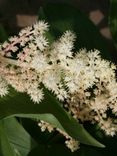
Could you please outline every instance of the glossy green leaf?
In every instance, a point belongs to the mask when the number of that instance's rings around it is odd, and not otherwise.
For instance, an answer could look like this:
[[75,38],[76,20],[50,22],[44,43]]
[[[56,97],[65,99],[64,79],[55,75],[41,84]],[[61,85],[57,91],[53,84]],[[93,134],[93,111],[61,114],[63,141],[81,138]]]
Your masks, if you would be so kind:
[[58,127],[65,130],[69,135],[76,139],[85,144],[101,147],[105,147],[97,141],[84,129],[82,125],[81,125],[62,108],[60,103],[56,99],[53,94],[52,94],[47,90],[45,88],[45,97],[43,101],[38,105],[32,103],[29,98],[26,94],[19,93],[15,92],[12,88],[9,95],[0,99],[0,118],[3,118],[8,116],[17,115],[24,117],[37,118],[43,119],[43,120],[53,124]]
[[[105,146],[101,144],[90,135],[77,121],[69,116],[71,118],[69,119],[65,118],[64,122],[64,123],[60,124],[62,121],[63,123],[63,120],[58,117],[55,118],[52,114],[42,114],[38,115],[30,114],[16,114],[18,115],[14,115],[19,117],[30,118],[39,119],[47,122],[53,125],[53,126],[58,128],[64,131],[65,131],[71,136],[77,140],[78,139],[81,143],[89,145],[91,145],[99,147],[103,147]],[[60,119],[61,120],[58,120],[56,119]],[[67,120],[67,123],[65,123],[66,122]]]
[[41,7],[41,12],[39,12],[39,19],[45,20],[49,23],[50,27],[50,31],[49,32],[52,37],[50,38],[56,39],[62,35],[66,30],[70,30],[76,33],[77,37],[77,39],[75,45],[76,50],[86,47],[88,50],[92,49],[96,49],[100,50],[103,57],[106,58],[110,59],[111,58],[111,54],[108,51],[107,45],[103,38],[99,32],[96,26],[82,13],[76,8],[70,5],[59,3],[48,3],[43,7],[43,11]]
[[11,145],[5,132],[4,125],[3,121],[0,121],[0,156],[15,156],[15,153]]
[[117,0],[111,0],[110,14],[109,20],[109,24],[112,35],[115,42],[116,48],[117,46]]
[[34,147],[37,145],[31,137],[25,130],[18,122],[15,118],[9,118],[5,119],[2,119],[0,122],[0,155],[3,156],[27,156],[28,154],[32,149]]
[[36,146],[36,144],[29,134],[26,131],[21,125],[15,118],[6,118],[8,119],[3,119],[2,122],[4,127],[4,131],[8,139],[10,144],[13,148],[15,152],[16,152],[18,156],[27,156],[27,155],[30,151],[32,148]]

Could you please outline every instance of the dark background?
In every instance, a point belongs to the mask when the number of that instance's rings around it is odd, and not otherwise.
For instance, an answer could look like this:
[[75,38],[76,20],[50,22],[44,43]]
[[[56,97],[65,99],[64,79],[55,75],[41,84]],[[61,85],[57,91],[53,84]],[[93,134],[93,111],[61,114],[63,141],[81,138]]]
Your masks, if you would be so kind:
[[[43,0],[0,0],[0,22],[5,28],[9,33],[11,35],[16,34],[20,29],[33,23],[37,20],[38,12],[40,6],[43,2]],[[108,0],[71,0],[75,6],[76,6],[90,18],[93,22],[99,29],[99,30],[104,37],[108,45],[109,49],[109,51],[113,53],[117,53],[114,47],[110,31],[108,27],[108,17],[109,13],[110,1]],[[61,0],[48,0],[51,1],[63,1]]]

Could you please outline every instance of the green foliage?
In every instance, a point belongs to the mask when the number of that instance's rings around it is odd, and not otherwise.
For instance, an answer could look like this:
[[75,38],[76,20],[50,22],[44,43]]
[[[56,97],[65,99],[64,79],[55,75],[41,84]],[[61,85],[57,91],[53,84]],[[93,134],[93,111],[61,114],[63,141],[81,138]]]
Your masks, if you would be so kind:
[[9,118],[5,119],[2,119],[0,122],[0,155],[3,156],[27,156],[27,155],[30,151],[32,148],[36,146],[36,144],[29,134],[25,131],[25,130],[18,122],[15,118]]
[[5,132],[4,126],[2,121],[0,121],[0,155],[3,156],[7,156],[5,155],[10,156],[15,156],[14,152],[11,146],[7,137],[7,134]]

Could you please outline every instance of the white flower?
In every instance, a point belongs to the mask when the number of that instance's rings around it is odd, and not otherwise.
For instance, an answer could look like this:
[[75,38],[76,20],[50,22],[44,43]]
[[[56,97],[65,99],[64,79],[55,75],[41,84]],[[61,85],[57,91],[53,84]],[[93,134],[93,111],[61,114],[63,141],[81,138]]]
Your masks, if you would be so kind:
[[36,23],[35,23],[33,27],[34,27],[34,35],[38,35],[39,33],[42,34],[46,31],[48,30],[48,23],[43,22],[45,21],[40,21]]
[[71,138],[70,140],[66,140],[65,143],[68,148],[73,152],[74,152],[79,149],[79,142]]
[[[24,29],[20,32],[18,36],[12,37],[6,42],[1,45],[0,48],[1,53],[0,58],[0,72],[2,79],[0,77],[0,95],[4,96],[8,91],[7,83],[9,86],[9,84],[19,92],[26,92],[30,97],[34,103],[40,103],[44,98],[43,88],[41,87],[41,83],[48,89],[54,93],[59,100],[63,102],[63,107],[67,109],[69,113],[71,113],[73,117],[83,122],[86,121],[91,121],[91,123],[97,123],[107,134],[114,135],[117,131],[117,127],[112,117],[108,115],[107,110],[111,110],[112,114],[117,116],[117,84],[115,70],[116,70],[116,66],[110,62],[101,58],[99,50],[89,51],[85,49],[81,49],[76,53],[74,50],[74,42],[76,37],[71,31],[67,31],[57,40],[50,44],[49,44],[45,33],[48,29],[48,24],[43,21],[39,21],[33,26]],[[73,152],[78,147],[78,143],[74,140],[69,139],[66,143]],[[12,53],[16,54],[15,60],[6,58],[8,56],[12,57]]]
[[0,96],[2,97],[6,95],[7,93],[8,95],[8,86],[6,81],[4,80],[2,80],[4,79],[0,77]]
[[66,146],[73,152],[79,149],[79,145],[80,145],[79,141],[72,138],[64,131],[62,131],[62,130],[55,127],[49,123],[46,122],[41,120],[38,124],[38,125],[41,129],[42,132],[45,132],[43,131],[48,130],[51,134],[52,131],[56,130],[65,137],[66,140],[65,141]]
[[57,71],[51,70],[47,70],[46,72],[45,70],[42,80],[43,84],[48,88],[54,91],[57,91],[58,89],[57,83],[58,85],[60,82],[60,76],[61,75],[57,74]]
[[43,132],[47,129],[50,133],[54,130],[54,127],[50,124],[41,120],[38,124],[38,125],[41,129],[42,133]]
[[[29,34],[30,34],[30,33],[32,29],[33,28],[29,26],[23,29],[19,32],[19,36],[23,36]],[[12,40],[10,39],[12,42],[13,40],[12,38]]]
[[71,50],[73,49],[73,45],[75,37],[75,35],[70,31],[66,31],[63,35],[58,41],[59,42],[54,43],[54,46],[57,54],[57,58],[62,61],[66,61],[64,60],[68,57],[72,57],[72,51]]
[[36,55],[35,55],[32,60],[30,66],[38,72],[42,73],[43,72],[47,70],[49,65],[47,63],[46,57],[41,53]]
[[40,103],[40,101],[42,101],[44,97],[44,94],[42,89],[40,89],[36,86],[32,84],[31,86],[30,84],[30,86],[27,91],[27,92],[30,96],[32,101],[35,103]]
[[36,103],[40,103],[40,101],[42,101],[44,97],[43,91],[38,89],[33,89],[35,90],[31,89],[31,93],[28,89],[29,96],[30,95],[33,102]]
[[34,39],[34,43],[36,44],[40,51],[43,51],[48,45],[48,43],[45,37],[41,35],[39,36]]

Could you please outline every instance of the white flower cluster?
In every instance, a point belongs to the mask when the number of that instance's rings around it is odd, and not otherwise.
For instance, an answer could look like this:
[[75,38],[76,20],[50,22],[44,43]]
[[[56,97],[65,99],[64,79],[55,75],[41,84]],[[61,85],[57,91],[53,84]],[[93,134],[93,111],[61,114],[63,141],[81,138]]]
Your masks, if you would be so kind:
[[51,45],[49,44],[45,34],[48,29],[48,24],[42,21],[40,21],[32,26],[24,29],[20,32],[18,36],[13,37],[9,38],[7,42],[3,43],[0,47],[0,95],[3,96],[8,93],[8,88],[7,84],[9,84],[19,92],[26,92],[31,98],[35,103],[39,103],[44,97],[43,89],[40,84],[43,84],[47,88],[52,91],[63,104],[67,109],[74,117],[82,122],[86,121],[90,121],[93,123],[98,123],[101,128],[105,131],[107,135],[114,135],[117,131],[117,126],[115,118],[112,117],[117,115],[117,85],[115,72],[116,68],[114,64],[101,58],[98,50],[90,51],[85,50],[87,49],[82,49],[77,52],[73,52],[74,43],[76,36],[70,31],[66,31],[58,40],[53,42]]
[[7,94],[8,94],[8,88],[7,83],[0,75],[0,96],[2,97]]
[[41,129],[42,133],[43,132],[46,130],[48,130],[50,133],[55,130],[57,131],[64,136],[66,140],[65,141],[66,146],[73,152],[79,149],[79,145],[80,145],[79,141],[74,139],[71,137],[65,132],[57,128],[56,128],[52,125],[48,123],[41,120],[38,124],[38,125]]

